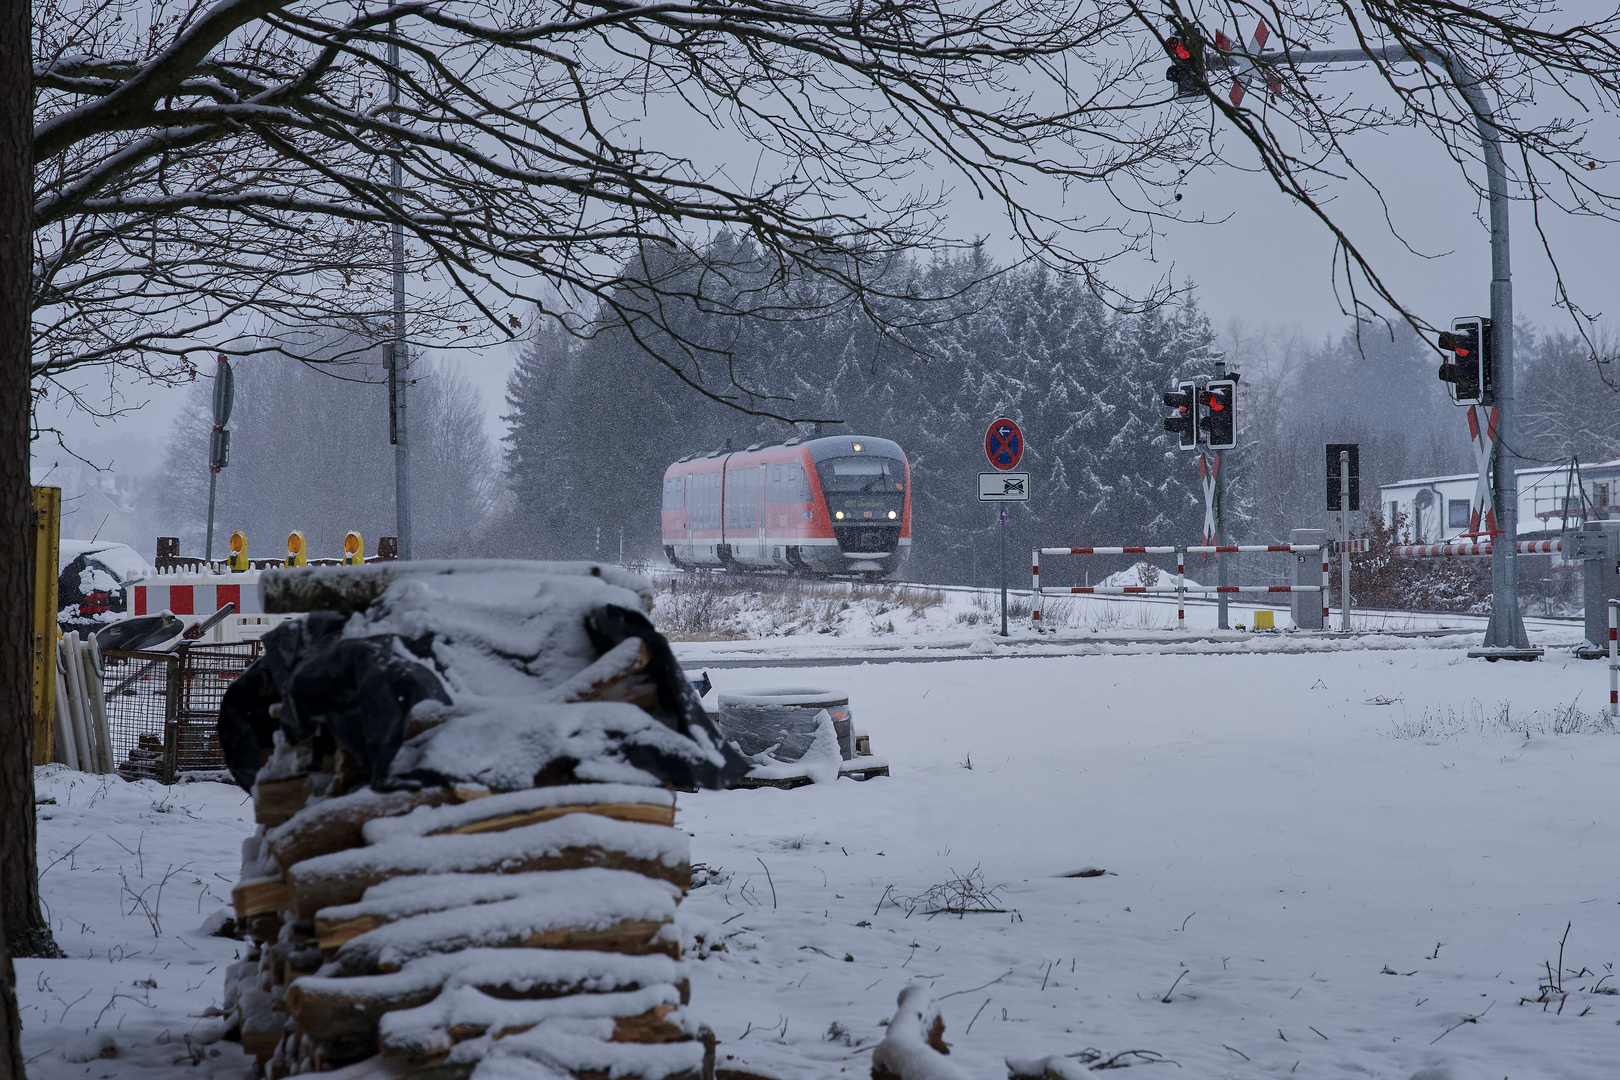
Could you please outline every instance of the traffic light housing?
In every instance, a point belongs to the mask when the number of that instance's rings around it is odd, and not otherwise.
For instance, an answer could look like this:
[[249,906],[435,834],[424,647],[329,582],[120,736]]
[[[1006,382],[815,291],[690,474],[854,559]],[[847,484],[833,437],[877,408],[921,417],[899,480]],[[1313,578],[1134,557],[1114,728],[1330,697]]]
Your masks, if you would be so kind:
[[1230,449],[1236,446],[1235,379],[1214,379],[1197,395],[1198,409],[1198,427],[1204,434],[1208,447],[1213,450]]
[[1162,396],[1163,404],[1167,407],[1176,410],[1176,414],[1163,420],[1165,430],[1177,434],[1179,448],[1183,450],[1196,450],[1198,442],[1198,435],[1196,411],[1198,388],[1194,381],[1181,381],[1177,391],[1166,392]]
[[1175,96],[1179,98],[1203,97],[1202,60],[1202,45],[1191,37],[1178,35],[1165,38],[1165,47],[1173,62],[1166,72],[1166,79],[1176,86]]
[[1488,318],[1473,316],[1453,319],[1451,332],[1439,334],[1438,344],[1443,356],[1438,376],[1446,384],[1449,396],[1458,405],[1491,404],[1494,399],[1492,384],[1492,321]]

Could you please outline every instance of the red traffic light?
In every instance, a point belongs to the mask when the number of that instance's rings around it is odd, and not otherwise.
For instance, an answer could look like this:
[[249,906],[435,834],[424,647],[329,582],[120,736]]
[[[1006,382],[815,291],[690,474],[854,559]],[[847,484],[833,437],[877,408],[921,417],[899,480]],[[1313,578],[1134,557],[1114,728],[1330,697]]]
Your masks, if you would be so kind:
[[1464,317],[1453,320],[1451,330],[1438,334],[1437,343],[1443,357],[1438,373],[1439,379],[1448,385],[1448,395],[1459,405],[1490,404],[1492,399],[1491,340],[1491,321],[1481,317]]

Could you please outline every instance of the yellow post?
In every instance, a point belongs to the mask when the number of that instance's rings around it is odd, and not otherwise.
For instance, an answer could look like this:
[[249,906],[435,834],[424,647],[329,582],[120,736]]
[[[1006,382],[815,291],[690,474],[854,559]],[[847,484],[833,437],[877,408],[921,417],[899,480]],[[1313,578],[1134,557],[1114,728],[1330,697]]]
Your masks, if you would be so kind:
[[365,561],[363,551],[363,538],[359,532],[351,530],[346,535],[344,541],[344,556],[342,560],[342,565],[364,565]]
[[36,766],[52,761],[55,712],[56,646],[59,633],[57,624],[61,495],[61,488],[36,486],[32,488],[34,530],[31,535],[33,616],[32,645],[33,758]]
[[250,568],[250,562],[246,551],[247,539],[244,530],[234,530],[230,537],[229,544],[230,555],[228,561],[228,569],[234,573],[247,572]]
[[307,566],[306,544],[304,535],[301,530],[294,530],[288,535],[287,546],[287,557],[284,565],[288,567]]

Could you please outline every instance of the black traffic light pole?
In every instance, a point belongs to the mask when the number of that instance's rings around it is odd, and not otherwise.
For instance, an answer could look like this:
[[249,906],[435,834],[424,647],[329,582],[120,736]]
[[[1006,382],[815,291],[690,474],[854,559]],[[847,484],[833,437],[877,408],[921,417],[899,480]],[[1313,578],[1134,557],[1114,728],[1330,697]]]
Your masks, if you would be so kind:
[[1490,213],[1492,278],[1490,289],[1490,315],[1496,332],[1493,344],[1493,379],[1498,435],[1492,452],[1493,493],[1499,532],[1492,540],[1492,611],[1484,639],[1485,652],[1534,654],[1529,645],[1518,603],[1516,550],[1517,534],[1517,489],[1513,448],[1516,431],[1516,409],[1512,335],[1513,311],[1509,241],[1509,203],[1499,133],[1491,107],[1474,76],[1461,62],[1428,49],[1412,50],[1404,46],[1389,46],[1382,49],[1336,49],[1265,53],[1255,58],[1271,65],[1351,64],[1379,60],[1388,63],[1413,62],[1436,64],[1445,70],[1471,108],[1482,143],[1487,172]]

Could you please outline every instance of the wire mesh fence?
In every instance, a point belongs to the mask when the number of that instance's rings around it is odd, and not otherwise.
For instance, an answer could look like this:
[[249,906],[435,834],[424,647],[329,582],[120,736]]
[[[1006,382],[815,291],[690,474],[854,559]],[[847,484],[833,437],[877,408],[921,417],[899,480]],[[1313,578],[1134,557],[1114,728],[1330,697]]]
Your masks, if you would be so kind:
[[216,729],[221,700],[228,685],[260,655],[259,641],[191,646],[172,652],[132,652],[108,650],[102,654],[104,696],[116,770],[127,779],[152,778],[168,785],[184,774],[199,775],[224,772],[225,764]]

